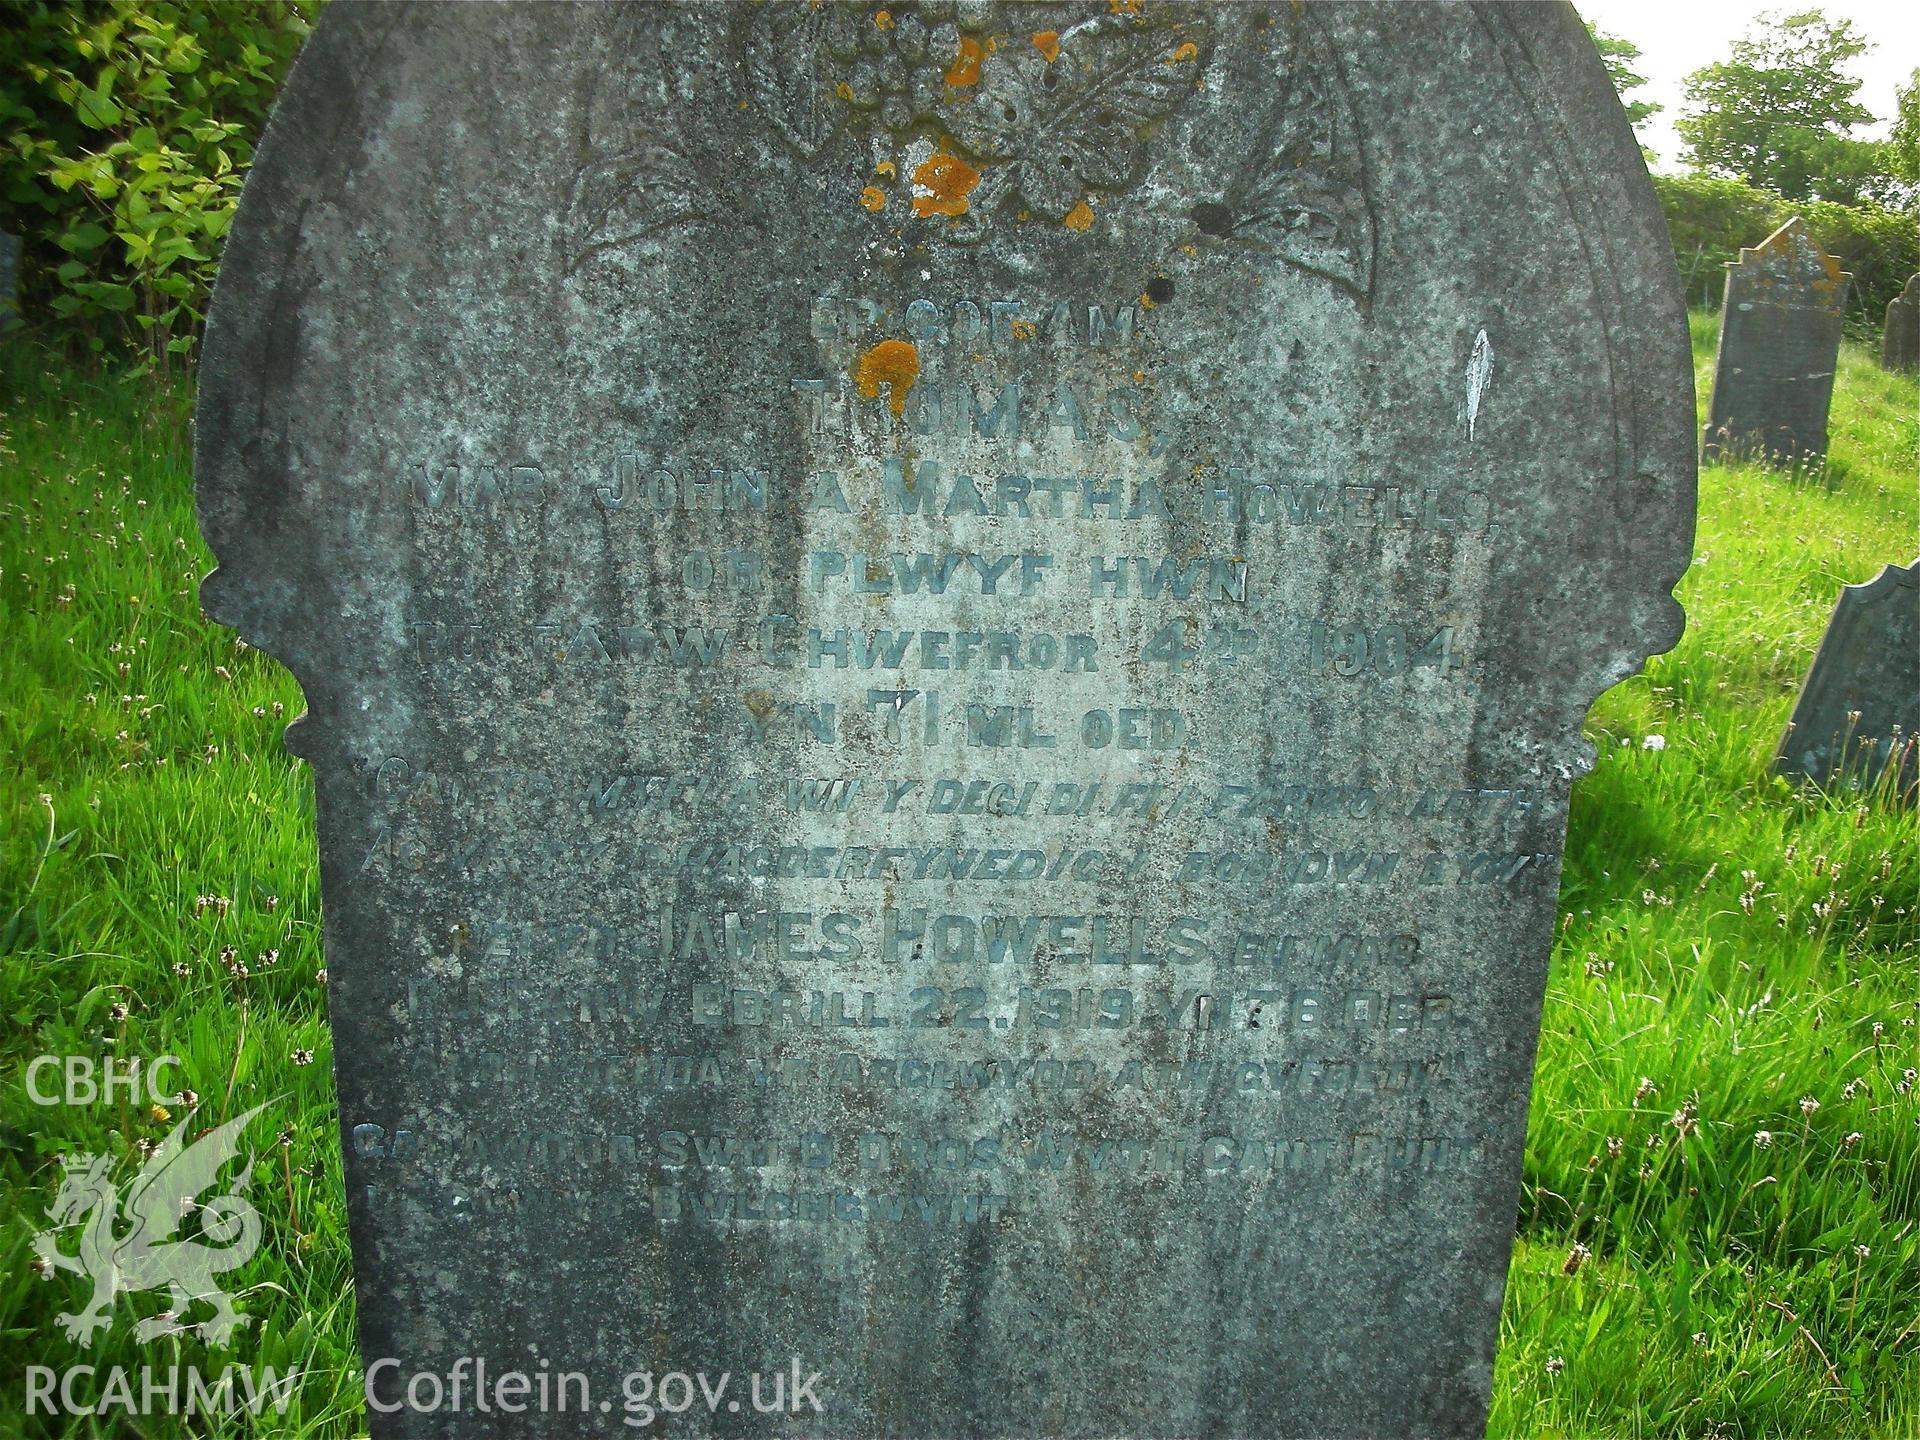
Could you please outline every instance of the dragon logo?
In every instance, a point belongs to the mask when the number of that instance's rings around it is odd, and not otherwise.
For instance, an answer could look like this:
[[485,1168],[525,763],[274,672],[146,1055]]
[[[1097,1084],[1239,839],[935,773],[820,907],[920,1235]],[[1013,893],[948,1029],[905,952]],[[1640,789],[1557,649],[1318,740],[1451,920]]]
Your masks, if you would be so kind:
[[[76,1344],[89,1344],[108,1325],[110,1309],[119,1293],[166,1289],[170,1295],[169,1310],[137,1323],[135,1337],[144,1342],[181,1329],[194,1331],[210,1343],[223,1343],[245,1322],[214,1278],[245,1263],[258,1248],[263,1230],[258,1212],[244,1196],[253,1176],[251,1159],[227,1189],[202,1202],[198,1197],[215,1184],[223,1167],[239,1155],[239,1136],[264,1106],[250,1110],[189,1143],[185,1135],[195,1115],[189,1113],[139,1170],[122,1199],[109,1155],[83,1154],[67,1158],[62,1182],[48,1213],[49,1228],[36,1234],[33,1247],[48,1275],[56,1269],[86,1275],[93,1284],[92,1296],[82,1309],[56,1317],[61,1330]],[[58,1248],[61,1233],[79,1225],[78,1253],[70,1255]],[[196,1324],[186,1324],[187,1312],[199,1301],[213,1306],[213,1314]],[[191,1238],[181,1234],[190,1218],[196,1222]]]

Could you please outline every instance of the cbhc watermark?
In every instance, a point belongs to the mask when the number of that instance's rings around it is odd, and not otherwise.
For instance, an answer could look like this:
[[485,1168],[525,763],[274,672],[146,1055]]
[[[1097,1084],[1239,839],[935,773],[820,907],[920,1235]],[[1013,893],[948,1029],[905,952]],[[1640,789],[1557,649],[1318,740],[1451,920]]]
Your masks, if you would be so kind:
[[162,1092],[160,1074],[165,1069],[181,1070],[183,1064],[177,1055],[163,1055],[146,1061],[139,1057],[95,1059],[86,1055],[39,1055],[27,1065],[25,1079],[28,1098],[38,1106],[114,1104],[117,1096],[137,1105],[143,1098],[161,1107],[183,1104],[180,1090]]

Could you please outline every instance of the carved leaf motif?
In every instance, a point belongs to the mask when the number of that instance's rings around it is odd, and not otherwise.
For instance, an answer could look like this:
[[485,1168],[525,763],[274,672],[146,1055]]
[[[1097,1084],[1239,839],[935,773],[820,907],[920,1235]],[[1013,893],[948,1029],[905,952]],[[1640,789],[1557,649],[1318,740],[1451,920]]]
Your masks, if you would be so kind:
[[673,96],[683,67],[715,64],[721,58],[704,49],[705,27],[685,26],[682,33],[662,32],[661,19],[671,26],[677,16],[635,7],[598,11],[607,24],[597,38],[604,42],[609,62],[594,74],[580,106],[582,128],[562,219],[569,274],[595,256],[616,251],[682,225],[723,218],[704,178],[708,170],[670,124],[677,109],[662,99]]
[[568,268],[571,272],[593,256],[646,239],[656,233],[705,218],[697,168],[670,140],[641,140],[622,153],[598,157],[583,165],[573,178],[566,215]]
[[[1014,186],[1033,209],[1057,218],[1083,199],[1088,190],[1124,186],[1139,160],[1140,129],[1173,113],[1191,93],[1203,60],[1203,35],[1195,27],[1143,27],[1120,16],[1079,25],[1062,36],[1058,57],[1050,66],[1035,52],[996,55],[984,65],[980,93],[947,119],[958,141],[983,158],[1010,159]],[[1194,47],[1177,60],[1174,53],[1188,43]]]
[[744,45],[747,76],[755,104],[790,145],[805,158],[813,158],[833,136],[840,120],[820,71],[820,57],[829,18],[827,10],[807,4],[771,3],[760,6],[747,23]]
[[1252,163],[1219,206],[1201,207],[1222,217],[1218,223],[1201,222],[1204,228],[1250,242],[1294,266],[1334,281],[1364,300],[1371,297],[1375,225],[1366,192],[1349,100],[1332,61],[1312,39],[1294,45],[1291,82],[1273,121],[1266,127]]

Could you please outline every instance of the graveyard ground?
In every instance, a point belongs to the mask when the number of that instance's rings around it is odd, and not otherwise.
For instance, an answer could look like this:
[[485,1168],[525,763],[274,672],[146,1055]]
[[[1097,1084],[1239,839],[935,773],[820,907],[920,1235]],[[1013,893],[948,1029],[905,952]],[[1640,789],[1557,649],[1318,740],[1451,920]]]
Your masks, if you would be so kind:
[[[1879,372],[1864,348],[1848,345],[1839,378],[1831,468],[1823,478],[1727,468],[1702,475],[1698,560],[1681,587],[1690,627],[1678,650],[1602,698],[1589,721],[1599,766],[1576,790],[1512,1273],[1496,1374],[1494,1435],[1915,1436],[1920,1430],[1920,870],[1912,818],[1873,796],[1810,798],[1769,777],[1767,762],[1840,585],[1914,555],[1920,385]],[[195,587],[209,560],[191,520],[186,389],[80,376],[21,357],[0,367],[0,1007],[0,1433],[353,1435],[361,1426],[325,1014],[310,782],[279,742],[301,699],[288,674],[200,616]],[[180,1337],[136,1345],[125,1319],[84,1355],[58,1333],[54,1317],[81,1299],[77,1276],[35,1274],[33,1242],[68,1151],[132,1152],[178,1121],[130,1102],[41,1108],[28,1100],[23,1071],[34,1055],[178,1055],[207,1115],[223,1118],[265,1101],[252,1194],[266,1222],[266,1244],[242,1277],[251,1324],[229,1354]],[[301,1372],[283,1415],[249,1422],[21,1419],[27,1365],[225,1365]],[[1715,322],[1697,314],[1694,335],[1704,400]]]

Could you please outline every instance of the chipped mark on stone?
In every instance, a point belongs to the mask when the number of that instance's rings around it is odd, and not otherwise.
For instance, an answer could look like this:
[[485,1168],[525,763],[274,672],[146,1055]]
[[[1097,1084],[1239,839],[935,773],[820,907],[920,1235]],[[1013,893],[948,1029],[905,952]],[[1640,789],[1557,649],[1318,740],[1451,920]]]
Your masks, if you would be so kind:
[[919,356],[914,344],[905,340],[891,339],[880,341],[861,355],[853,367],[852,376],[861,395],[869,399],[877,398],[881,384],[889,386],[889,409],[895,417],[902,416],[907,393],[915,382],[919,372]]
[[1477,417],[1493,371],[1494,363],[1493,351],[1486,331],[1483,327],[1476,335],[1467,369],[1467,387],[1466,416],[1470,443],[1474,439]]

